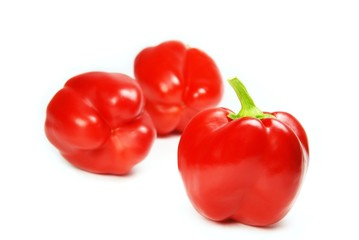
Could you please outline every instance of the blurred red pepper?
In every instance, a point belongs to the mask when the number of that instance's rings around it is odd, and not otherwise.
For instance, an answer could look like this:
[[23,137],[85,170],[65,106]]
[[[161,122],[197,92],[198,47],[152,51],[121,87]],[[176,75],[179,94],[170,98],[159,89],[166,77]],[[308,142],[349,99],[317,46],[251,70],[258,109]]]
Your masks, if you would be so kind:
[[291,115],[284,112],[264,113],[257,108],[242,83],[236,78],[229,81],[239,97],[242,107],[241,111],[237,115],[225,108],[213,108],[202,112],[195,116],[186,128],[181,137],[178,150],[178,166],[189,197],[195,208],[204,216],[215,221],[230,219],[251,225],[260,226],[272,225],[280,220],[287,214],[291,207],[300,187],[307,168],[309,157],[308,141],[305,131],[299,122]]
[[186,47],[183,43],[176,41],[166,41],[157,46],[146,48],[137,55],[134,65],[134,72],[136,80],[140,83],[146,98],[146,109],[151,116],[156,127],[158,134],[163,135],[168,134],[175,131],[182,132],[184,128],[196,113],[206,108],[215,106],[221,100],[222,94],[222,80],[218,69],[214,61],[205,53],[199,49]]
[[67,81],[64,87],[56,93],[48,105],[45,126],[46,135],[49,140],[70,163],[81,169],[95,173],[120,175],[128,173],[132,167],[143,159],[147,155],[156,135],[154,126],[149,116],[144,110],[144,99],[142,91],[136,81],[129,77],[119,73],[89,72],[74,77]]

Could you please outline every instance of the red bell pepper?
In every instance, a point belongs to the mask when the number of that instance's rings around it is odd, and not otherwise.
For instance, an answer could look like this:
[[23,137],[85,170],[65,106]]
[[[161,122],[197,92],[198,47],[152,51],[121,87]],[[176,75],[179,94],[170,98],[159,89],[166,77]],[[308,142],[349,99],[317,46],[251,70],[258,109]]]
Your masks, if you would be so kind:
[[144,96],[137,82],[125,75],[119,73],[89,72],[74,77],[67,81],[64,87],[56,93],[48,105],[45,126],[46,135],[50,142],[59,150],[63,157],[75,166],[86,171],[97,173],[120,175],[128,173],[133,166],[142,160],[147,155],[156,135],[155,129],[150,117],[144,110]]
[[178,149],[178,166],[188,195],[192,203],[199,213],[212,220],[221,221],[229,219],[256,226],[266,226],[276,223],[284,217],[290,209],[301,185],[306,171],[309,159],[308,141],[305,131],[297,119],[288,113],[282,112],[264,113],[257,108],[242,83],[236,78],[229,81],[239,97],[242,107],[238,115],[227,109],[221,108],[214,108],[203,111],[194,117],[182,134]]
[[135,59],[134,68],[135,79],[139,82],[144,92],[146,99],[146,109],[153,119],[158,134],[165,135],[174,132],[182,132],[184,128],[196,113],[206,108],[216,106],[222,98],[222,79],[219,71],[214,61],[204,52],[195,48],[189,48],[182,43],[177,41],[167,41],[157,46],[146,48],[139,53]]

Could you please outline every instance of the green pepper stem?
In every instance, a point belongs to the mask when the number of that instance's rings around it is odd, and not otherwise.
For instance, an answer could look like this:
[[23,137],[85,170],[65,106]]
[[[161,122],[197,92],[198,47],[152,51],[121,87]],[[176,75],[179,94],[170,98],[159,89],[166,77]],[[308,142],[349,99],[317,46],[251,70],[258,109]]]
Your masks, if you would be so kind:
[[229,83],[232,87],[236,93],[237,96],[242,106],[240,111],[236,114],[232,113],[227,116],[233,120],[244,117],[251,117],[261,119],[265,118],[274,117],[273,115],[264,113],[258,108],[256,106],[253,100],[249,94],[243,83],[237,78],[233,78],[233,79],[228,80]]

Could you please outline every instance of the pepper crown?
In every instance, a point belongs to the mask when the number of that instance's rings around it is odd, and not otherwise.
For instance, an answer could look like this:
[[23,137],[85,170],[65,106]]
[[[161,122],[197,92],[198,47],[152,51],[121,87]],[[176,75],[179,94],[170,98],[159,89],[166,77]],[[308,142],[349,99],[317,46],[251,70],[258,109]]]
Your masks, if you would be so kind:
[[229,83],[232,87],[236,93],[237,96],[241,104],[241,109],[237,114],[231,113],[227,116],[233,120],[243,117],[251,117],[260,119],[269,118],[274,118],[274,116],[270,114],[263,113],[255,104],[244,85],[239,79],[235,77],[235,78],[228,80]]

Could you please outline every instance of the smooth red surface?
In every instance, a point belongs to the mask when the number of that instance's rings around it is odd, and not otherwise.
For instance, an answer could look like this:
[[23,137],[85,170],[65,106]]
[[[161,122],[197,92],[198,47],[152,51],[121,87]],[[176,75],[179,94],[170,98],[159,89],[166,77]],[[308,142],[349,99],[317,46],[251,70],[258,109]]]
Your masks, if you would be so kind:
[[69,162],[81,169],[92,172],[106,174],[114,174],[119,175],[128,173],[134,165],[142,160],[147,155],[156,135],[154,126],[149,116],[144,110],[144,99],[142,91],[136,81],[126,75],[118,73],[88,72],[74,77],[67,81],[64,87],[56,93],[48,105],[45,126],[46,135],[49,140]]
[[205,53],[199,49],[187,47],[182,43],[177,41],[168,41],[154,47],[146,48],[139,53],[135,59],[134,68],[135,78],[140,84],[144,92],[146,99],[146,109],[151,116],[156,127],[158,134],[165,135],[175,131],[182,132],[185,127],[195,114],[204,109],[215,106],[221,100],[223,89],[221,75],[214,61]]
[[188,195],[192,203],[199,213],[212,220],[219,221],[230,219],[254,226],[267,226],[275,223],[282,219],[289,211],[300,188],[308,163],[309,149],[305,131],[298,121],[288,113],[281,112],[271,113],[277,118],[266,118],[261,120],[247,117],[231,120],[226,116],[232,111],[222,108],[212,108],[204,111],[195,116],[182,134],[178,150],[178,166]]

